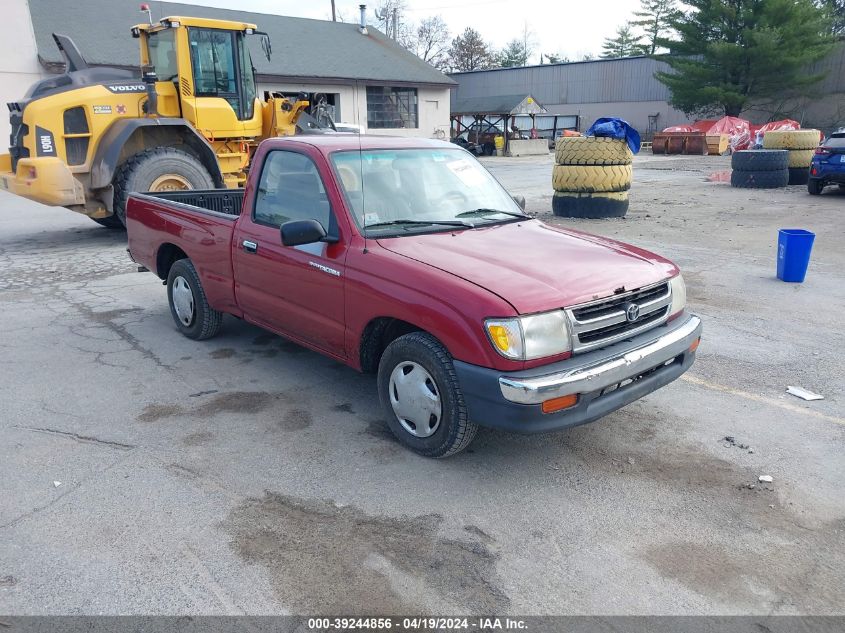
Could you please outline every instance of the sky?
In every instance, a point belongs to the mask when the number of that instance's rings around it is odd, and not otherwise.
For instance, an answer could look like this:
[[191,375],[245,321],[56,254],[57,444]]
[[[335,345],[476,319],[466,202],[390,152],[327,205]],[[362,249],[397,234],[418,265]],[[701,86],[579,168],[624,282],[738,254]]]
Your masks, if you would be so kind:
[[[600,52],[604,38],[612,36],[618,27],[627,23],[635,10],[639,8],[639,0],[406,0],[408,18],[413,21],[435,15],[441,15],[454,35],[471,26],[496,48],[500,48],[514,38],[521,38],[526,24],[533,35],[535,52],[529,63],[539,63],[539,53],[558,54],[576,61],[588,53],[596,57]],[[180,0],[185,3],[317,19],[331,19],[331,0],[200,0]],[[337,10],[345,21],[358,21],[358,4],[367,3],[371,15],[376,0],[336,0]]]

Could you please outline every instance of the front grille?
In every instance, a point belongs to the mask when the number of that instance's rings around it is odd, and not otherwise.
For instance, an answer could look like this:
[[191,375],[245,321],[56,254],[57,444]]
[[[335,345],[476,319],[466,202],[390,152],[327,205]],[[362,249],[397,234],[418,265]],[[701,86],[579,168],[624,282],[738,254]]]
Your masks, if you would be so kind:
[[[593,302],[567,310],[572,329],[573,351],[579,352],[607,345],[645,331],[665,322],[671,308],[671,289],[668,281],[659,284],[624,294]],[[627,310],[633,303],[638,307],[639,315],[634,321],[628,321]]]

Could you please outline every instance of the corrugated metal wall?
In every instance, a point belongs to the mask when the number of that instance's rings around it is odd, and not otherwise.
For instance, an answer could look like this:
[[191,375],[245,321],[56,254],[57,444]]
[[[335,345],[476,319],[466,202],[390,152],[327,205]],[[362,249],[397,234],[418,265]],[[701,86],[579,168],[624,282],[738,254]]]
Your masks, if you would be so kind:
[[[648,125],[648,115],[659,114],[657,123],[659,127],[680,123],[686,120],[685,115],[668,105],[670,94],[667,88],[654,77],[655,72],[669,69],[666,64],[646,57],[638,57],[615,60],[599,60],[586,62],[460,73],[449,75],[459,83],[455,93],[457,98],[492,96],[507,94],[532,94],[550,113],[565,114],[579,114],[583,117],[607,116],[606,111],[625,118],[642,130]],[[828,57],[808,68],[808,73],[826,73],[826,77],[816,88],[823,98],[812,100],[811,109],[821,111],[835,110],[845,91],[845,45],[840,44]],[[808,115],[811,119],[824,117]]]
[[654,72],[668,68],[666,64],[644,57],[615,60],[606,60],[568,64],[550,65],[455,74],[450,76],[459,83],[457,90],[458,97],[494,96],[501,94],[532,94],[542,105],[608,102],[654,101],[668,100],[668,90],[654,78]]

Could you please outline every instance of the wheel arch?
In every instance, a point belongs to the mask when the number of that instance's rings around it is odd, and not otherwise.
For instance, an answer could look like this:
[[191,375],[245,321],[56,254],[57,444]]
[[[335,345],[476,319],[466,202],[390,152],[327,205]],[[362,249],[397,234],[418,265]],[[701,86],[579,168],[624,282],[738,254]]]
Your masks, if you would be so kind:
[[412,332],[424,332],[438,338],[434,334],[415,324],[395,317],[380,316],[371,319],[364,328],[359,343],[359,362],[364,373],[377,373],[380,359],[388,345],[399,337]]
[[172,243],[164,243],[158,249],[156,256],[156,273],[159,278],[163,280],[167,279],[171,268],[175,262],[184,259],[190,259],[185,251],[178,246]]
[[112,124],[101,137],[92,163],[91,176],[91,189],[103,189],[112,187],[114,177],[120,165],[129,157],[143,150],[161,146],[178,147],[186,150],[195,155],[211,176],[217,188],[224,188],[224,182],[215,153],[209,142],[182,118],[146,118],[144,119],[121,119]]

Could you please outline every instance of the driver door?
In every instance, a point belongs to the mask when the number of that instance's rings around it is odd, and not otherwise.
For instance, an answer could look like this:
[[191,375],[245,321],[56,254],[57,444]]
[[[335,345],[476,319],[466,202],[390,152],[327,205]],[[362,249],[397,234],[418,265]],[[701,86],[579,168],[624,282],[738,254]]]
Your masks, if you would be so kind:
[[[340,230],[315,159],[305,151],[273,150],[266,154],[252,210],[238,222],[233,245],[233,260],[236,297],[246,320],[325,351],[340,358],[344,358],[344,277],[348,238]],[[288,247],[281,244],[280,228],[284,221],[314,219],[323,225],[331,241]]]

